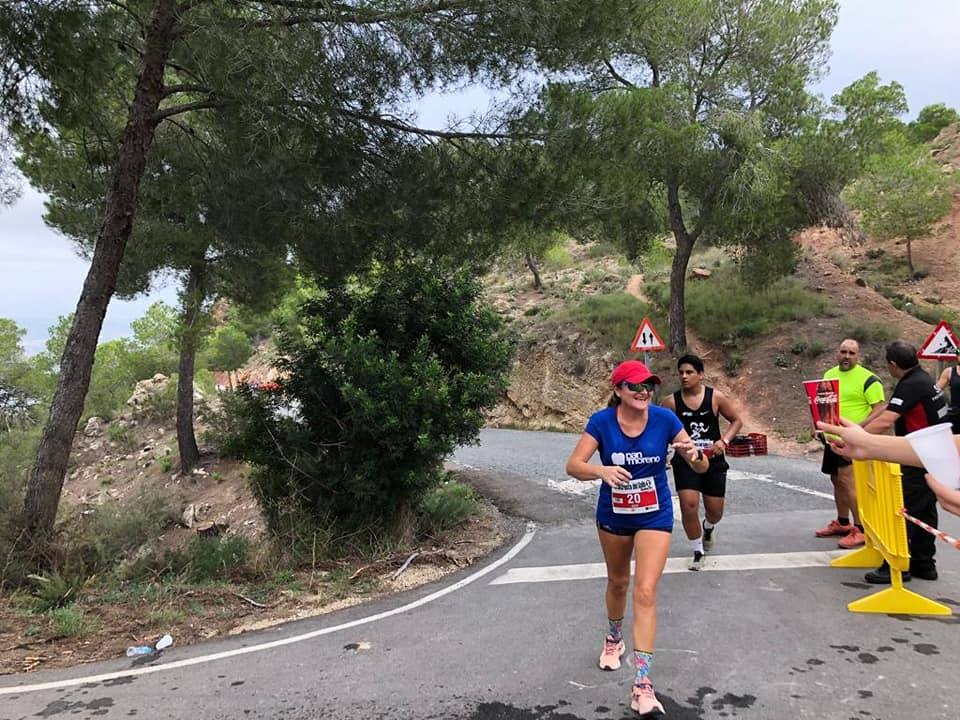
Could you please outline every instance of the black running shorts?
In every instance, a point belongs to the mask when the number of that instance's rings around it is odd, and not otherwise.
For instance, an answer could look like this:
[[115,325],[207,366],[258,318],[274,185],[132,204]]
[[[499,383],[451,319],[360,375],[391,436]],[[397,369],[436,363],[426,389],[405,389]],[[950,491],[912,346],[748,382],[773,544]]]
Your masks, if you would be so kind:
[[838,472],[840,468],[851,465],[851,461],[833,452],[828,445],[824,450],[823,458],[821,468],[821,472],[828,475],[832,475]]
[[697,473],[682,460],[673,465],[674,480],[677,491],[686,490],[695,490],[706,496],[724,498],[725,494],[728,465],[724,458],[713,458],[706,473],[701,474]]

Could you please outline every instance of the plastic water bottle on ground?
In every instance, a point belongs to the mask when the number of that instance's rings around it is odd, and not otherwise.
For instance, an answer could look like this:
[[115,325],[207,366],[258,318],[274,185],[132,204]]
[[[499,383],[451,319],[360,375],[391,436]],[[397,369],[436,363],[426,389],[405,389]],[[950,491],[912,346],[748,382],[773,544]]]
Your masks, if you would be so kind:
[[126,649],[126,656],[129,657],[151,655],[153,654],[154,648],[150,646],[133,646]]

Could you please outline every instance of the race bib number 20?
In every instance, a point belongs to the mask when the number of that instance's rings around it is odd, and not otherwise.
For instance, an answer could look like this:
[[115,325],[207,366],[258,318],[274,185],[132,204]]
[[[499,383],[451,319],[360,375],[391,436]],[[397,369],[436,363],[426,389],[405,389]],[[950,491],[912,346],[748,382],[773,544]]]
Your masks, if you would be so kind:
[[642,514],[659,511],[660,507],[654,477],[635,478],[625,485],[612,489],[612,509],[615,514]]

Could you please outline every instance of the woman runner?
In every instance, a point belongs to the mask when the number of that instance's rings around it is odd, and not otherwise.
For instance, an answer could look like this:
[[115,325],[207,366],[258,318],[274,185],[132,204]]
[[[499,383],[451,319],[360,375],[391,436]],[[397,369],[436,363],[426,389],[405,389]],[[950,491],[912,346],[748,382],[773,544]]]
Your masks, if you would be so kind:
[[[599,663],[603,670],[617,670],[625,649],[622,632],[632,555],[636,564],[633,597],[633,662],[636,672],[631,694],[631,708],[645,718],[662,716],[664,711],[649,680],[656,632],[656,589],[667,559],[673,524],[673,507],[666,472],[667,451],[670,444],[698,473],[706,472],[710,462],[701,450],[696,448],[675,413],[652,404],[653,393],[660,380],[642,362],[630,360],[617,365],[612,374],[613,396],[607,408],[593,414],[566,465],[567,474],[579,480],[602,480],[595,520],[607,570],[606,601],[608,628]],[[595,452],[599,453],[601,465],[589,463]]]

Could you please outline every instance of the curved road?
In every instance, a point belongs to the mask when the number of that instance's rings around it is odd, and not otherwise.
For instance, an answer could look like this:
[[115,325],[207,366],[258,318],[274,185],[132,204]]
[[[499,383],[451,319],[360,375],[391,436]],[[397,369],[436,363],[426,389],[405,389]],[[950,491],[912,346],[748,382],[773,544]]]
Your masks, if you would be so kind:
[[[562,466],[577,437],[568,434],[486,430],[478,447],[461,448],[452,459],[486,493],[517,518],[514,540],[479,567],[394,598],[265,631],[169,651],[145,662],[123,659],[69,670],[0,678],[0,720],[19,718],[321,718],[325,720],[572,720],[628,718],[629,667],[613,674],[594,667],[604,628],[602,569],[592,521],[593,486],[566,480]],[[671,719],[718,718],[956,718],[955,664],[960,652],[960,619],[850,614],[845,604],[871,592],[859,571],[826,568],[833,541],[815,539],[811,531],[831,517],[829,485],[812,462],[772,457],[732,459],[727,515],[719,527],[716,547],[701,574],[684,570],[688,550],[679,524],[659,598],[659,638],[652,678]],[[960,553],[941,544],[939,582],[913,581],[911,588],[960,609]],[[960,520],[949,515],[944,528],[960,534]]]

